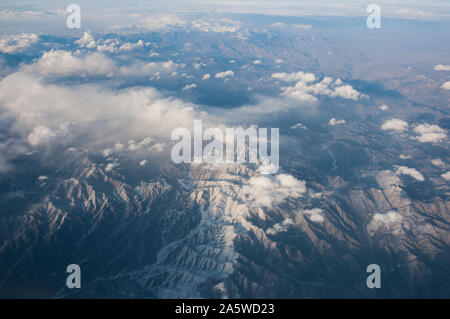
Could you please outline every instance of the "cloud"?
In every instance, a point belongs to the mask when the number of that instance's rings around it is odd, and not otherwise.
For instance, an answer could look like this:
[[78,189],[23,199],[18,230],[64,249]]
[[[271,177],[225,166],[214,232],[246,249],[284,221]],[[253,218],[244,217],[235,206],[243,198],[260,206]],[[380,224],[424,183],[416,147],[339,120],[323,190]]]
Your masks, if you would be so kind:
[[313,208],[315,209],[303,210],[302,213],[308,215],[310,220],[313,222],[318,223],[322,223],[326,220],[325,219],[323,215],[323,210],[319,208]]
[[77,44],[81,47],[90,48],[95,48],[97,45],[95,40],[91,34],[90,32],[84,32],[82,37],[79,40],[75,41],[75,44]]
[[190,90],[197,87],[198,86],[194,83],[192,83],[192,84],[184,86],[182,89],[182,91],[185,91]]
[[292,129],[296,129],[300,128],[306,130],[308,130],[306,126],[301,123],[298,123],[290,127]]
[[333,98],[340,97],[345,99],[356,100],[367,97],[359,92],[349,85],[342,85],[342,81],[339,79],[335,80],[330,77],[324,77],[321,81],[313,84],[311,83],[316,81],[316,76],[311,73],[306,73],[302,71],[294,73],[275,73],[270,76],[274,79],[286,82],[297,82],[295,86],[291,87],[282,87],[283,95],[304,102],[315,102],[318,100],[317,96],[328,96]]
[[139,162],[139,166],[143,167],[147,165],[148,161],[146,160],[142,160]]
[[306,191],[305,181],[296,180],[293,176],[284,174],[273,176],[262,176],[252,177],[248,180],[246,182],[242,188],[243,199],[252,206],[261,207],[266,207],[270,208],[281,203],[288,198],[300,198]]
[[221,78],[232,77],[234,76],[234,72],[232,70],[228,70],[228,71],[217,73],[215,76],[215,78]]
[[399,132],[403,132],[408,129],[408,123],[405,121],[398,119],[394,119],[393,117],[393,119],[386,121],[381,127],[382,130],[391,130]]
[[335,118],[331,118],[333,119],[330,119],[329,124],[330,126],[334,126],[344,124],[347,122],[344,120],[336,120]]
[[37,146],[49,143],[56,134],[48,128],[44,126],[39,126],[34,128],[32,132],[28,135],[27,139],[29,143],[33,146]]
[[440,167],[444,167],[447,165],[440,159],[435,159],[431,160],[431,163],[436,166]]
[[119,47],[119,51],[130,51],[137,48],[140,48],[144,47],[144,42],[142,40],[138,40],[138,42],[134,43],[127,42],[123,44]]
[[203,76],[203,80],[207,80],[210,79],[211,75],[210,74],[206,74]]
[[439,71],[450,71],[450,65],[446,65],[438,64],[440,65],[436,65],[434,69],[434,70]]
[[378,213],[374,214],[371,221],[368,225],[368,228],[369,232],[373,232],[383,228],[388,229],[392,229],[399,228],[401,227],[402,217],[397,211],[393,210],[392,210],[385,213]]
[[270,228],[266,230],[266,233],[270,235],[275,235],[282,232],[286,232],[289,228],[290,227],[295,225],[294,221],[290,219],[285,219],[283,222],[275,224],[275,225]]
[[441,88],[445,90],[450,90],[450,81],[445,82],[444,84],[442,84]]
[[14,35],[4,36],[0,38],[0,52],[12,54],[13,53],[23,52],[34,44],[38,42],[39,38],[36,34],[30,33],[24,33],[19,35]]
[[300,72],[292,73],[273,73],[271,77],[275,79],[287,82],[295,82],[299,81],[304,82],[312,82],[316,80],[315,74],[311,73],[306,73],[302,71],[298,71]]
[[[98,85],[77,85],[69,87],[46,83],[43,79],[37,78],[26,72],[16,72],[0,81],[0,104],[3,110],[2,116],[12,121],[11,131],[17,135],[16,144],[30,147],[45,146],[50,148],[57,142],[69,144],[75,141],[91,152],[103,153],[110,145],[114,145],[114,153],[124,148],[121,141],[152,139],[154,147],[151,152],[164,150],[164,141],[168,140],[173,129],[180,127],[191,127],[194,119],[203,118],[203,115],[196,113],[194,106],[176,99],[163,97],[157,90],[150,88],[111,89]],[[109,149],[104,155],[108,155],[113,152]],[[144,149],[148,150],[153,146],[149,145]]]
[[450,181],[450,171],[447,172],[441,175],[443,179],[444,178],[446,181]]
[[147,77],[154,76],[158,78],[163,74],[167,74],[175,72],[179,66],[179,65],[170,60],[163,62],[152,62],[146,63],[148,62],[137,61],[130,65],[123,66],[119,68],[118,73],[123,76],[130,78]]
[[117,164],[119,163],[108,163],[105,168],[105,172],[110,172],[119,165]]
[[26,67],[26,70],[39,73],[45,76],[52,75],[64,76],[73,75],[97,75],[112,76],[112,75],[116,68],[115,63],[104,55],[96,52],[83,56],[75,56],[72,52],[59,50],[52,50],[47,52],[33,65]]
[[422,124],[415,127],[414,130],[415,133],[420,134],[420,136],[414,138],[423,143],[428,143],[430,142],[435,143],[440,141],[446,138],[447,137],[446,130],[441,128],[438,125]]
[[413,168],[411,168],[404,166],[395,166],[396,168],[395,172],[399,175],[408,175],[417,180],[423,182],[425,179],[423,175],[420,172]]
[[389,109],[389,106],[388,106],[384,104],[380,106],[379,109],[383,111],[385,111]]
[[200,21],[193,21],[192,24],[192,28],[200,30],[204,32],[225,33],[236,33],[240,31],[241,29],[241,23],[236,21],[226,20],[222,20],[218,22]]

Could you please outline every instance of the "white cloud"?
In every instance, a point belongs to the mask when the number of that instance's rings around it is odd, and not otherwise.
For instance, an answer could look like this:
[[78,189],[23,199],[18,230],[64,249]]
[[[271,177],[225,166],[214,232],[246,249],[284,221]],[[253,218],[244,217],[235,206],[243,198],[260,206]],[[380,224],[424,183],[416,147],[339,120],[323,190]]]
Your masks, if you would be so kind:
[[445,82],[444,84],[442,84],[441,88],[445,90],[450,90],[450,81]]
[[441,175],[443,179],[444,178],[446,181],[450,181],[450,171],[447,172]]
[[395,166],[396,168],[395,172],[399,175],[408,175],[419,181],[422,181],[422,183],[425,179],[423,175],[420,172],[413,168],[411,168],[404,166]]
[[48,179],[48,177],[43,175],[41,176],[39,176],[38,179],[40,181],[44,181]]
[[[153,88],[136,88],[117,90],[110,89],[97,85],[76,85],[71,87],[48,84],[42,79],[33,76],[26,72],[18,72],[8,76],[0,81],[0,103],[3,109],[3,115],[14,121],[11,130],[19,136],[17,140],[25,145],[37,146],[44,145],[50,147],[57,141],[84,143],[83,148],[88,148],[90,152],[102,153],[109,145],[114,145],[114,152],[121,149],[119,141],[136,140],[143,140],[149,137],[154,138],[154,143],[160,143],[152,151],[163,150],[163,142],[168,139],[173,129],[177,127],[191,127],[195,118],[204,118],[202,114],[197,113],[192,105],[173,98],[166,98]],[[105,155],[109,155],[112,151],[106,151]],[[149,136],[149,127],[152,135]]]
[[340,97],[346,99],[357,100],[360,98],[365,98],[366,96],[357,91],[351,85],[342,85],[342,81],[338,79],[334,81],[332,77],[326,77],[322,79],[322,81],[312,84],[311,82],[315,82],[316,78],[314,74],[301,71],[294,73],[276,73],[272,74],[272,78],[278,80],[286,82],[297,82],[295,86],[291,87],[282,87],[283,95],[305,102],[315,102],[319,99],[317,97],[321,95],[332,97]]
[[58,75],[62,76],[75,75],[100,75],[111,76],[115,70],[115,66],[114,62],[102,54],[95,52],[82,57],[73,55],[72,52],[59,50],[53,50],[48,52],[47,52],[33,65],[26,67],[26,70],[37,72],[43,75]]
[[56,134],[53,132],[48,128],[44,126],[39,126],[34,128],[32,132],[29,134],[27,139],[29,143],[33,146],[37,146],[49,143]]
[[316,80],[315,74],[311,73],[306,73],[302,71],[298,71],[300,72],[293,73],[287,74],[289,73],[276,73],[272,74],[272,78],[283,81],[288,82],[295,82],[299,81],[304,82],[312,82]]
[[308,130],[306,126],[301,123],[298,123],[294,125],[289,128],[294,129],[300,128],[306,130]]
[[323,223],[325,220],[324,216],[323,215],[323,210],[319,208],[316,208],[308,210],[303,210],[302,213],[308,215],[310,220],[313,222],[319,223]]
[[413,158],[409,155],[400,154],[399,157],[399,158],[403,160],[409,159]]
[[434,70],[439,71],[450,71],[450,65],[446,65],[438,64],[440,65],[436,65],[434,69]]
[[9,54],[15,53],[22,52],[29,48],[32,45],[38,42],[39,38],[36,34],[30,33],[25,33],[18,35],[12,35],[4,36],[0,38],[0,52],[5,53],[11,53]]
[[215,78],[221,78],[232,77],[234,76],[234,72],[232,70],[228,70],[228,71],[217,73],[215,76]]
[[270,208],[281,203],[288,198],[300,198],[306,191],[305,182],[297,180],[293,176],[284,174],[273,176],[263,176],[251,177],[244,185],[242,189],[242,193],[247,203],[253,206],[260,207],[266,207]]
[[259,65],[263,62],[260,60],[256,60],[252,62],[254,63],[252,64]]
[[389,106],[388,106],[384,104],[380,106],[379,109],[383,111],[385,111],[389,109]]
[[396,211],[392,210],[385,213],[378,213],[374,214],[371,221],[368,226],[368,230],[372,232],[375,231],[379,230],[381,228],[394,229],[399,228],[400,230],[402,219],[403,219],[401,215]]
[[275,224],[275,225],[268,229],[267,229],[266,233],[270,235],[275,235],[282,232],[286,232],[289,228],[290,226],[294,226],[295,224],[293,220],[289,219],[285,219],[283,222]]
[[185,91],[190,90],[197,87],[198,86],[194,83],[192,83],[192,84],[184,86],[182,89],[182,91]]
[[146,160],[141,160],[139,163],[140,166],[142,167],[147,166],[145,165],[149,162]]
[[420,136],[414,138],[423,143],[433,142],[432,143],[438,142],[446,138],[447,137],[446,130],[441,128],[438,125],[422,124],[415,127],[414,130],[415,133],[420,134]]
[[203,80],[207,80],[210,79],[211,75],[210,74],[206,74],[203,76]]
[[336,120],[335,118],[331,118],[333,119],[330,119],[329,124],[330,126],[334,126],[344,124],[347,122],[344,120]]
[[170,74],[175,72],[179,66],[179,65],[170,60],[163,62],[154,62],[146,63],[148,62],[137,61],[130,65],[119,67],[118,73],[123,76],[136,78],[137,77],[146,77],[153,76],[159,78],[163,74]]
[[193,21],[192,24],[192,28],[200,30],[204,32],[225,33],[236,33],[240,31],[241,29],[241,23],[239,22],[230,20],[222,19],[223,20],[217,22],[203,21]]
[[408,123],[405,121],[398,119],[392,119],[387,121],[381,126],[382,131],[383,130],[391,130],[401,132],[403,132],[408,129]]
[[144,42],[142,40],[138,40],[138,42],[136,43],[131,43],[127,42],[123,44],[119,47],[119,51],[130,51],[137,48],[142,48],[144,46]]
[[105,168],[106,173],[107,172],[111,172],[114,168],[118,166],[118,164],[116,163],[108,163]]
[[77,44],[81,47],[91,48],[95,48],[97,45],[94,38],[93,37],[89,32],[84,32],[82,37],[79,40],[75,41],[75,44]]
[[431,160],[431,163],[436,166],[440,167],[444,167],[447,165],[440,159],[435,159]]

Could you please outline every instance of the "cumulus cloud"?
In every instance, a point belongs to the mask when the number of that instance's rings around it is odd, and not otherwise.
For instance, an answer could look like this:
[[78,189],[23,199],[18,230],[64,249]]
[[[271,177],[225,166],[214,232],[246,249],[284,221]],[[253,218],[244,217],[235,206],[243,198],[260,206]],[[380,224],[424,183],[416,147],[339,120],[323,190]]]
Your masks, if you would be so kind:
[[38,42],[39,38],[36,34],[30,33],[25,33],[18,35],[12,35],[4,36],[0,38],[0,52],[12,54],[13,53],[23,52],[24,51],[34,44]]
[[234,72],[231,70],[227,70],[229,71],[221,72],[217,73],[215,76],[215,78],[223,78],[232,77],[234,76]]
[[119,51],[130,51],[137,48],[141,48],[144,47],[144,42],[141,40],[139,40],[135,43],[133,43],[127,42],[123,44],[119,47]]
[[192,89],[197,87],[198,86],[194,83],[187,85],[182,88],[183,91],[191,90]]
[[110,172],[119,165],[116,163],[108,163],[105,168],[105,172]]
[[90,48],[95,48],[97,44],[94,38],[91,34],[90,32],[84,32],[82,37],[79,40],[75,41],[75,44],[77,44],[81,47]]
[[404,166],[396,166],[396,171],[395,169],[396,174],[401,175],[408,175],[417,180],[423,182],[425,179],[423,175],[420,172],[413,168],[411,168]]
[[45,76],[52,75],[66,76],[71,75],[98,75],[111,76],[115,70],[115,66],[114,62],[102,54],[96,52],[83,56],[75,56],[72,52],[59,50],[53,50],[48,52],[47,52],[34,64],[26,68],[27,70],[37,72]]
[[423,143],[428,143],[430,142],[435,143],[440,141],[446,138],[447,137],[446,130],[438,126],[438,125],[422,124],[415,127],[414,130],[415,133],[420,134],[420,136],[414,138]]
[[202,79],[205,80],[206,80],[210,79],[211,75],[209,74],[205,74]]
[[39,126],[34,128],[32,132],[28,135],[27,139],[30,144],[34,146],[37,146],[49,143],[52,139],[52,138],[56,136],[56,133],[53,132],[48,128],[44,126]]
[[295,224],[293,220],[289,219],[285,219],[283,222],[279,223],[276,224],[268,229],[267,229],[266,233],[270,235],[275,235],[282,232],[286,232],[289,228],[290,226],[294,226]]
[[434,159],[430,161],[432,162],[432,164],[439,167],[444,167],[447,165],[440,159]]
[[385,111],[389,109],[389,106],[388,106],[384,104],[380,106],[379,105],[379,109],[383,111]]
[[368,226],[368,228],[369,232],[373,232],[383,228],[388,229],[394,229],[399,228],[401,227],[402,217],[397,211],[393,210],[392,210],[385,213],[378,213],[374,214],[371,221]]
[[270,208],[281,203],[288,198],[300,198],[306,191],[305,181],[296,180],[293,176],[284,174],[273,176],[260,176],[252,177],[243,185],[242,192],[243,196],[247,203],[253,206],[260,207],[266,207]]
[[434,70],[439,71],[450,71],[450,65],[446,65],[438,64],[440,65],[436,65],[434,69]]
[[446,81],[448,82],[443,83],[441,87],[442,89],[446,90],[450,90],[450,81]]
[[192,28],[200,30],[204,32],[225,33],[236,33],[241,30],[241,23],[239,22],[228,20],[222,20],[218,22],[202,21],[193,21],[192,24]]
[[[107,88],[97,85],[78,85],[70,87],[45,83],[43,80],[25,72],[17,72],[6,77],[0,83],[0,103],[3,109],[3,115],[13,120],[12,131],[19,136],[18,141],[31,146],[52,146],[54,141],[62,140],[68,143],[75,141],[82,144],[92,152],[102,153],[108,145],[115,145],[114,151],[124,148],[120,141],[141,140],[151,137],[154,141],[153,145],[159,144],[152,151],[163,149],[163,142],[168,139],[173,129],[177,127],[191,127],[194,119],[204,117],[195,111],[194,106],[176,99],[163,97],[159,92],[151,88],[136,88],[117,90]],[[113,152],[109,149],[104,155],[108,155]]]
[[159,62],[154,62],[146,63],[148,62],[137,61],[129,65],[123,66],[119,68],[118,73],[123,76],[130,77],[146,77],[153,76],[157,78],[163,74],[170,74],[175,72],[179,66],[179,65],[170,60],[169,61]]
[[143,167],[147,165],[148,161],[146,160],[141,160],[139,163],[140,166]]
[[446,181],[450,181],[450,171],[447,172],[441,175],[441,177],[445,179]]
[[292,73],[276,73],[272,74],[272,78],[283,81],[288,82],[295,82],[299,81],[304,82],[311,82],[316,80],[315,74],[311,73],[306,73],[302,71],[298,71],[300,72]]
[[330,119],[329,124],[330,126],[334,126],[344,124],[347,122],[344,120],[336,120],[335,118],[331,118],[333,119]]
[[361,98],[365,98],[366,96],[362,94],[349,85],[344,85],[340,79],[335,80],[330,77],[324,77],[321,82],[316,82],[316,76],[311,73],[306,73],[302,71],[294,73],[276,73],[272,74],[272,78],[280,81],[289,82],[297,82],[295,86],[291,87],[282,87],[283,95],[304,102],[315,102],[318,100],[318,96],[328,96],[333,98],[340,97],[346,99],[355,100],[355,101]]
[[326,220],[325,219],[323,215],[323,210],[319,208],[313,208],[315,209],[303,210],[302,213],[308,216],[310,220],[311,221],[317,223],[322,223]]
[[403,132],[408,129],[408,123],[405,121],[398,119],[394,119],[393,117],[393,119],[386,121],[381,127],[382,130],[391,130],[399,132]]
[[298,123],[290,127],[292,129],[296,129],[300,128],[306,130],[308,130],[306,126],[301,123]]

